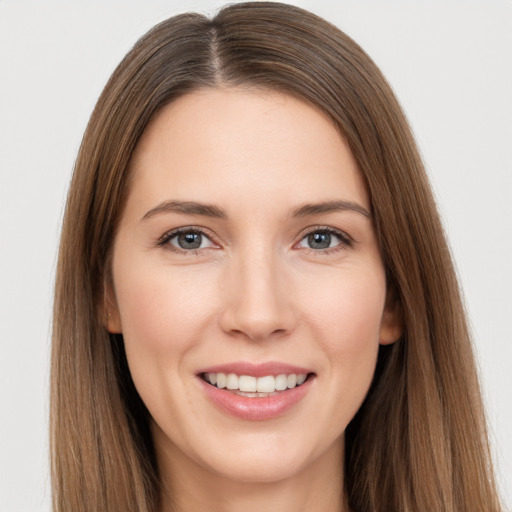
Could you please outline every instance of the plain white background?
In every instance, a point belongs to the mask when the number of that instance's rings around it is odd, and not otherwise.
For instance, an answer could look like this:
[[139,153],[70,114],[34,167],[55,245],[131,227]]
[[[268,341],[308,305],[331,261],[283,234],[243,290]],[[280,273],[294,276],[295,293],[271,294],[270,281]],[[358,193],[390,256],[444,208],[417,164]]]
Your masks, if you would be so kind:
[[[180,11],[197,10],[211,15],[223,2],[212,0],[122,0],[110,1],[0,0],[0,512],[50,511],[47,435],[49,338],[53,283],[59,230],[67,186],[80,140],[94,103],[111,72],[138,37],[156,23]],[[473,329],[490,425],[491,441],[501,487],[507,505],[512,505],[512,335],[512,265],[512,0],[379,0],[306,0],[289,2],[310,9],[339,26],[363,46],[383,70],[405,108],[425,160],[453,250]]]

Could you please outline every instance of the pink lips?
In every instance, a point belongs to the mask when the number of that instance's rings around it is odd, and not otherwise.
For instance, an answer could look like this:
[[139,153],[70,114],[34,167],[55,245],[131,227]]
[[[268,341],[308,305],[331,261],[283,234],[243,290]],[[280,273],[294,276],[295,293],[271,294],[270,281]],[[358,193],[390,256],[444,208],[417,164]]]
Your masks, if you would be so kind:
[[214,366],[202,369],[197,375],[201,385],[208,398],[221,410],[239,418],[252,421],[267,420],[280,416],[296,405],[308,392],[314,379],[310,377],[301,385],[294,388],[279,392],[275,395],[266,397],[248,397],[238,395],[226,389],[220,389],[204,381],[200,376],[205,373],[233,373],[239,375],[251,375],[257,377],[269,375],[276,376],[280,374],[309,374],[313,372],[309,369],[278,362],[270,362],[259,364],[244,362],[237,362],[228,364]]
[[269,362],[257,364],[246,362],[235,362],[233,363],[218,365],[202,369],[197,374],[208,373],[233,373],[239,375],[249,375],[259,377],[270,375],[275,376],[281,374],[307,374],[312,372],[312,370],[279,362]]

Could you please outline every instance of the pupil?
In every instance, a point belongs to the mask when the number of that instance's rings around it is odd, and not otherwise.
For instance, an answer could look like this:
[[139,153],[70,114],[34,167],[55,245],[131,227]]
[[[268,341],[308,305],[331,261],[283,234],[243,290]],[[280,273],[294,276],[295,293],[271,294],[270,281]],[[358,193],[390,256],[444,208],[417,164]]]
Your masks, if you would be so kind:
[[308,236],[308,242],[311,248],[318,249],[325,249],[330,247],[331,239],[331,235],[328,233],[315,233]]
[[183,233],[178,236],[178,242],[179,246],[183,249],[198,249],[201,245],[201,234],[197,233]]

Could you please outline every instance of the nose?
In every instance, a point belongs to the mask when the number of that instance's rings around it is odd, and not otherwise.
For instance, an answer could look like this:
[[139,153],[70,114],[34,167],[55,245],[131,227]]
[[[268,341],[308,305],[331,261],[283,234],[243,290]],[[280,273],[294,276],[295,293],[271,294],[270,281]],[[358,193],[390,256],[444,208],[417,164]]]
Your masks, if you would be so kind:
[[262,341],[288,335],[294,328],[296,321],[292,300],[290,287],[285,275],[284,262],[267,250],[262,249],[234,258],[230,263],[223,280],[223,304],[220,316],[220,323],[222,330],[233,336],[254,341]]

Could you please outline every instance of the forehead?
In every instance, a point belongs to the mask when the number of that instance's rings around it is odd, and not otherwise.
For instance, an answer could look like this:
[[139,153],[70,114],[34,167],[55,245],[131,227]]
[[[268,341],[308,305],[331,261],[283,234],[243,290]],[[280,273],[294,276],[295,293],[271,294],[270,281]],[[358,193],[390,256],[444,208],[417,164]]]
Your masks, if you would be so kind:
[[261,201],[272,200],[279,196],[283,201],[310,202],[313,194],[315,200],[330,200],[340,198],[357,201],[369,209],[367,193],[359,171],[347,144],[333,123],[318,109],[294,97],[278,92],[232,88],[228,89],[210,89],[193,91],[164,107],[148,125],[134,153],[131,164],[132,178],[130,192],[154,201],[170,199],[206,201],[219,200],[234,203],[239,195],[246,203],[245,193],[250,192],[250,198]]

